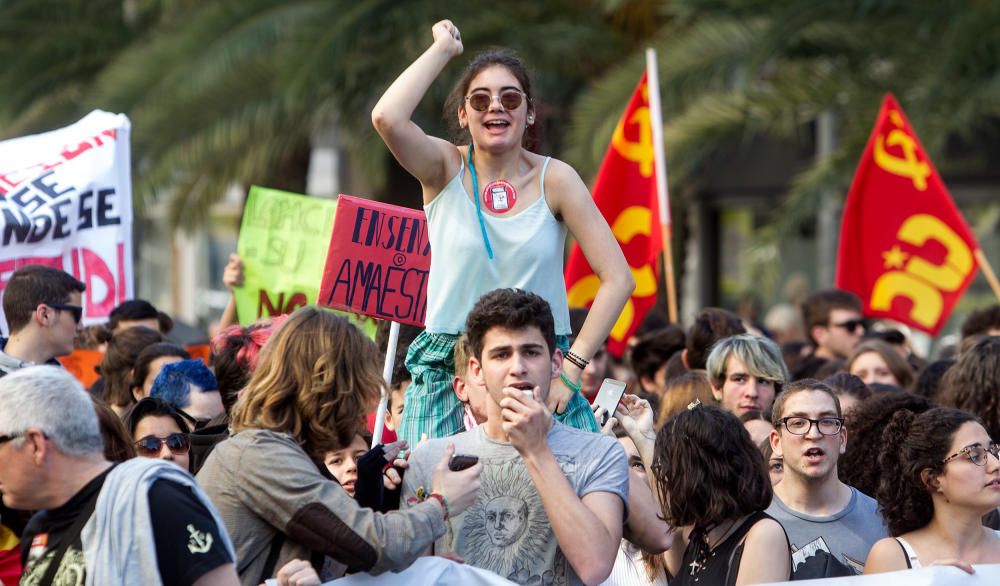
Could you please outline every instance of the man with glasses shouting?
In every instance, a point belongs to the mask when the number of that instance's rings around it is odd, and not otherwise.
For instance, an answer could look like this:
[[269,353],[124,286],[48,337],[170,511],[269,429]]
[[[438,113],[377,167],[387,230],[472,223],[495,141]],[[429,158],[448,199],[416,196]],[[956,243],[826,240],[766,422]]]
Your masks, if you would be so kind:
[[49,365],[27,367],[0,380],[0,489],[4,503],[16,509],[37,511],[24,531],[20,553],[24,567],[21,584],[131,584],[238,585],[233,547],[212,504],[187,472],[169,462],[138,457],[116,465],[106,460],[97,416],[86,390],[66,371]]
[[13,273],[3,289],[3,309],[10,335],[9,339],[0,338],[0,377],[33,364],[55,364],[55,357],[71,353],[74,348],[74,341],[82,315],[81,294],[87,289],[83,283],[62,270],[40,265],[29,265],[19,269]]
[[782,524],[792,546],[793,576],[795,580],[860,574],[873,544],[887,534],[875,500],[839,480],[837,466],[839,457],[846,449],[847,435],[838,398],[828,385],[813,379],[805,379],[788,384],[774,403],[772,420],[776,429],[771,432],[770,440],[774,454],[783,456],[784,472],[782,479],[774,488],[774,497],[766,512]]

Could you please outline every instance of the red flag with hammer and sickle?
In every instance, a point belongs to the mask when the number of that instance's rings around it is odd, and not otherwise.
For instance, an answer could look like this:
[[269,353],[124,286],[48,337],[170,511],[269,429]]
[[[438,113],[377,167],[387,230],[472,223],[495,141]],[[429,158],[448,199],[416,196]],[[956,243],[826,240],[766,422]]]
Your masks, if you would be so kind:
[[839,246],[836,287],[857,293],[864,302],[864,315],[895,320],[932,335],[938,333],[976,273],[978,244],[894,97],[887,93],[851,186],[843,214]]
[[[657,299],[658,257],[662,250],[662,243],[656,187],[651,118],[649,107],[647,79],[644,74],[617,126],[593,187],[593,196],[596,204],[611,228],[624,253],[636,282],[636,287],[610,334],[607,347],[613,355],[621,357],[628,340]],[[570,307],[589,307],[595,297],[600,283],[583,254],[578,244],[574,242],[565,271],[568,300]]]

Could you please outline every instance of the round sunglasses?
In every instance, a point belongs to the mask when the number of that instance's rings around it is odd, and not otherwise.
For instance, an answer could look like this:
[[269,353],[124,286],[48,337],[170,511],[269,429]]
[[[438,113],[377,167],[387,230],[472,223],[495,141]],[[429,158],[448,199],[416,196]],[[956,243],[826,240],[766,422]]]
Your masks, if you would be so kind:
[[140,456],[149,457],[156,456],[165,444],[172,454],[177,455],[185,455],[190,449],[190,443],[187,434],[181,433],[171,433],[165,438],[160,438],[151,435],[141,438],[134,444],[137,452]]
[[498,95],[492,95],[487,92],[476,92],[471,94],[465,98],[471,108],[480,112],[488,111],[493,100],[497,99],[505,110],[511,111],[516,109],[521,105],[524,98],[524,94],[518,90],[512,89],[508,89],[503,91]]

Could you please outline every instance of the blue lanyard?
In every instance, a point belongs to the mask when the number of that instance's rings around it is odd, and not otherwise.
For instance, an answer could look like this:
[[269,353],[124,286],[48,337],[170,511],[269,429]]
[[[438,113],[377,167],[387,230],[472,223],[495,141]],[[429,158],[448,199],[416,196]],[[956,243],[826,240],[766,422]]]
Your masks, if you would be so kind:
[[494,256],[487,232],[481,206],[479,195],[477,176],[472,158],[473,150],[473,146],[471,141],[468,150],[468,166],[472,177],[473,187],[473,195],[476,205],[477,216],[484,242],[489,259],[493,260]]

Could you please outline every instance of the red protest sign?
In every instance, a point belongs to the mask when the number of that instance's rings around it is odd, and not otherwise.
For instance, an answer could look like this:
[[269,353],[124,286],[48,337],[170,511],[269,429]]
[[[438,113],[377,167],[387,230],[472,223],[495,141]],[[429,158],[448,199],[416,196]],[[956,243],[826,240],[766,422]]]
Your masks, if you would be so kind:
[[421,211],[340,194],[318,301],[322,305],[406,324],[422,326],[426,315],[427,280],[430,268],[431,252],[425,214]]

